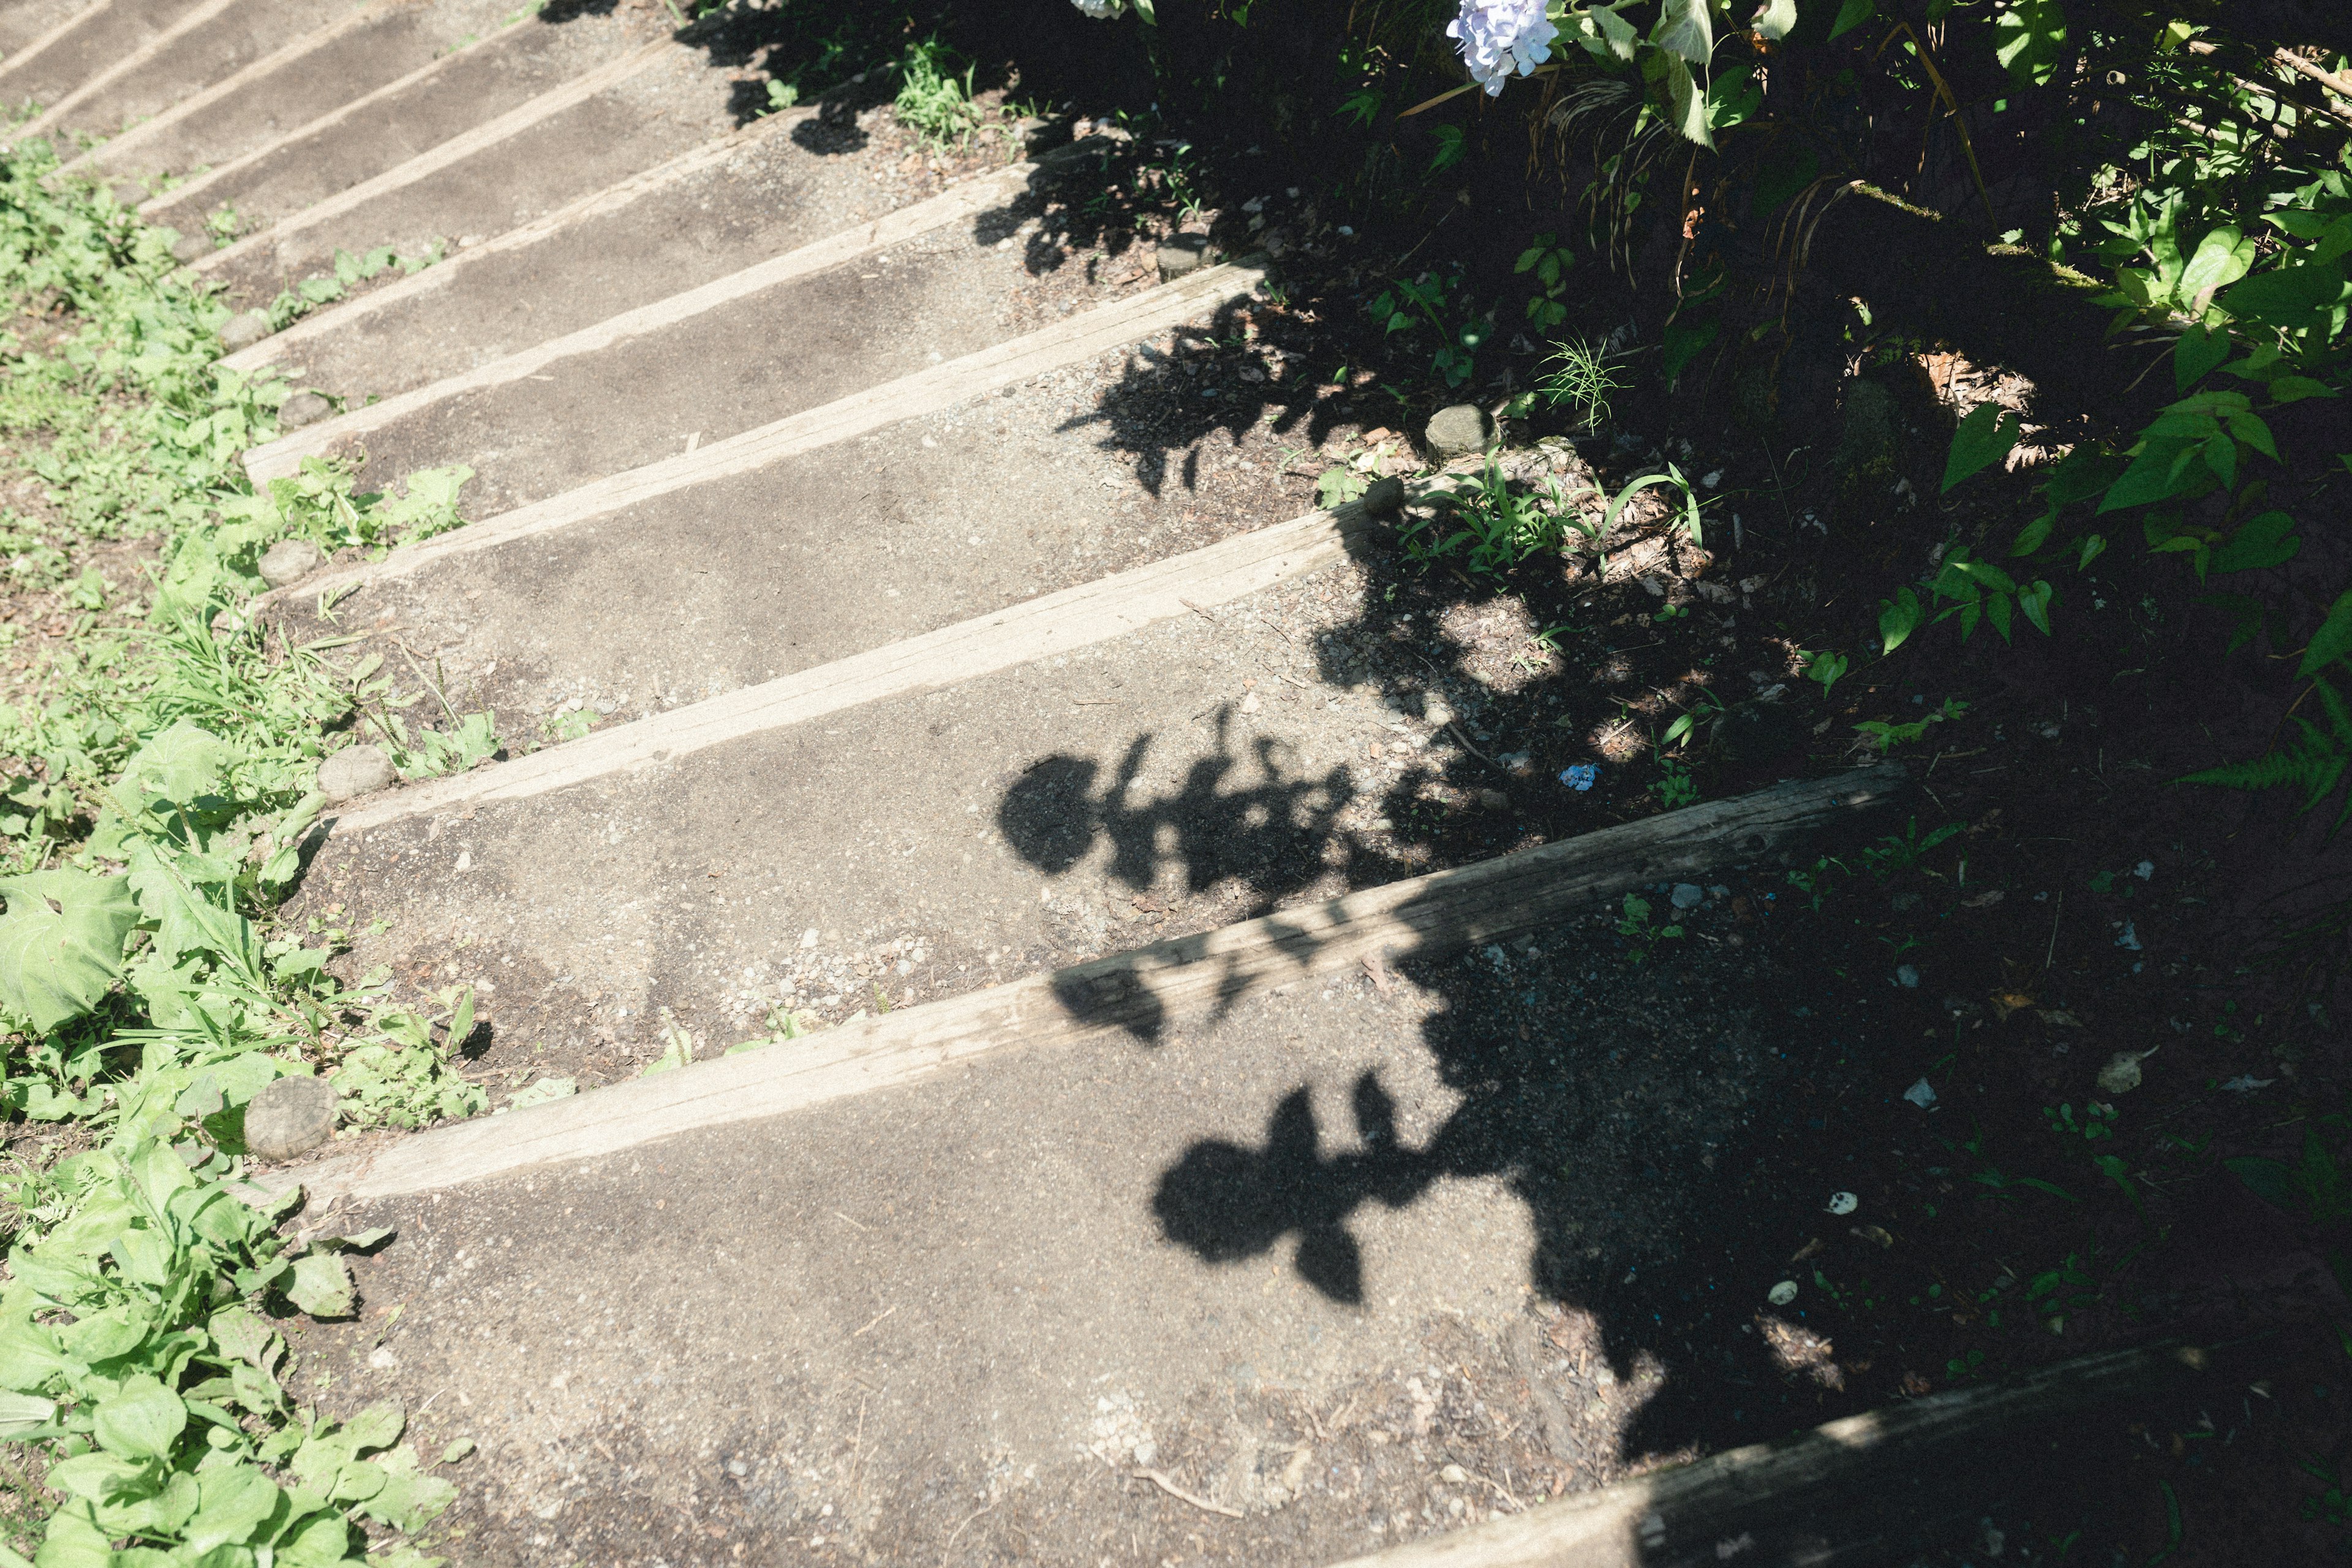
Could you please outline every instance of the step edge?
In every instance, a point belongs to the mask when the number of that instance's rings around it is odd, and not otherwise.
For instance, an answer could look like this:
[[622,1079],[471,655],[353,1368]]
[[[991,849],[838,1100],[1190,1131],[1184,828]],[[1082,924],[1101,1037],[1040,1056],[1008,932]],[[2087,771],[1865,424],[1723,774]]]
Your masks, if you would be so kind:
[[1038,166],[1025,162],[964,181],[940,195],[704,283],[488,363],[322,421],[246,452],[243,463],[255,484],[298,472],[303,457],[320,455],[340,441],[371,433],[453,398],[520,381],[549,365],[643,338],[755,294],[830,270],[947,226],[974,212],[976,203],[1009,184],[1025,184]]
[[823,111],[813,104],[765,116],[735,132],[701,144],[660,165],[581,197],[550,214],[448,257],[431,267],[323,310],[312,312],[247,348],[220,358],[218,365],[248,374],[270,365],[288,349],[338,331],[393,305],[447,287],[481,261],[558,237],[571,226],[619,210]]
[[668,55],[687,53],[685,47],[665,38],[640,46],[368,179],[312,204],[190,264],[185,270],[198,277],[209,276],[232,262],[349,213],[382,196],[414,185],[449,167],[497,147],[519,134],[603,92],[621,85]]
[[519,801],[680,760],[699,752],[874,702],[943,689],[1223,605],[1324,568],[1373,526],[1358,502],[1321,510],[786,675],[467,773],[408,786],[325,818],[323,831],[338,839],[463,803]]
[[[137,210],[142,217],[152,222],[226,178],[309,137],[330,131],[344,120],[384,98],[412,87],[479,51],[516,35],[516,31],[537,18],[533,11],[467,44],[436,57],[415,69],[232,159],[142,203]],[[383,8],[386,16],[400,7],[390,4]]]
[[138,145],[194,114],[335,41],[344,34],[398,10],[401,0],[375,0],[253,61],[233,74],[86,151],[54,170],[53,175],[70,173],[87,166],[101,167],[111,153]]
[[117,80],[144,66],[188,33],[226,13],[238,0],[203,0],[180,19],[44,110],[43,113],[14,134],[15,142],[49,134],[50,124]]
[[1902,765],[1889,763],[1816,780],[1802,780],[1343,895],[1336,899],[840,1026],[797,1050],[775,1047],[708,1060],[545,1104],[458,1122],[404,1138],[386,1148],[270,1173],[260,1184],[276,1192],[300,1185],[310,1206],[421,1193],[566,1161],[584,1160],[731,1122],[780,1116],[866,1090],[912,1082],[954,1064],[1018,1046],[1067,1045],[1134,1032],[1142,1016],[1193,1017],[1205,1007],[1221,1012],[1260,987],[1346,970],[1370,958],[1435,957],[1556,920],[1572,902],[1763,852],[1835,816],[1890,805],[1909,783]]
[[91,5],[59,22],[13,54],[0,60],[0,82],[4,82],[8,74],[20,66],[37,58],[85,22],[111,8],[118,0],[97,0]]
[[590,521],[673,492],[724,479],[957,404],[1130,342],[1251,291],[1267,276],[1262,266],[1246,260],[1205,268],[1185,279],[1066,319],[1047,328],[743,432],[706,447],[617,472],[393,552],[382,560],[328,573],[260,595],[247,606],[257,616],[293,596],[332,593],[410,574],[443,561]]

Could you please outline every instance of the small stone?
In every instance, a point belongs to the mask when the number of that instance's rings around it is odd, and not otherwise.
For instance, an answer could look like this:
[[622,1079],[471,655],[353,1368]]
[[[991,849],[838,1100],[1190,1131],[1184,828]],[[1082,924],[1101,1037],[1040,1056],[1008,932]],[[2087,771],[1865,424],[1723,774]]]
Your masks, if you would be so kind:
[[1482,808],[1491,811],[1507,810],[1510,804],[1510,797],[1503,791],[1492,788],[1482,788],[1477,793],[1478,803]]
[[294,394],[280,405],[277,415],[281,431],[289,431],[316,422],[331,415],[334,409],[328,399],[315,391],[304,391]]
[[211,236],[202,233],[181,236],[173,245],[171,252],[174,259],[184,264],[191,263],[214,250],[215,247]]
[[332,1084],[307,1074],[278,1078],[259,1091],[246,1107],[244,1123],[247,1152],[257,1159],[272,1162],[289,1159],[323,1144],[332,1132],[339,1102]]
[[226,350],[234,353],[254,344],[273,334],[269,317],[256,310],[232,316],[221,330],[221,341]]
[[2101,1090],[2111,1095],[2120,1095],[2139,1087],[2143,1079],[2142,1053],[2124,1051],[2116,1053],[2097,1075],[2096,1081]]
[[1440,463],[1490,448],[1498,437],[1495,422],[1486,411],[1472,404],[1458,404],[1440,409],[1426,425],[1423,437],[1433,459]]
[[306,539],[292,538],[279,542],[262,556],[259,564],[260,574],[273,587],[281,587],[308,576],[324,565],[325,556],[315,543]]
[[1697,884],[1680,883],[1674,885],[1671,894],[1671,901],[1674,908],[1679,910],[1685,910],[1697,908],[1706,900],[1705,889]]
[[1898,984],[1906,989],[1917,989],[1921,979],[1919,971],[1914,965],[1904,964],[1898,966],[1895,973],[1895,977]]
[[1258,696],[1255,691],[1244,695],[1240,703],[1240,710],[1245,714],[1255,714],[1260,710],[1261,703]]
[[1365,514],[1375,516],[1393,515],[1403,506],[1405,493],[1402,479],[1393,477],[1383,477],[1370,484],[1360,500]]
[[1799,1292],[1799,1287],[1794,1280],[1783,1280],[1775,1284],[1768,1293],[1768,1300],[1774,1306],[1785,1306],[1794,1301]]
[[318,790],[331,801],[341,802],[392,786],[398,777],[389,756],[376,745],[362,743],[340,751],[321,763],[318,776]]
[[1159,278],[1163,284],[1198,270],[1206,262],[1208,244],[1206,237],[1195,235],[1176,235],[1161,241],[1157,249],[1156,262]]
[[369,1367],[378,1370],[394,1370],[397,1366],[396,1357],[389,1348],[380,1345],[372,1352],[368,1359]]
[[1465,1468],[1457,1463],[1448,1463],[1440,1471],[1440,1479],[1448,1484],[1460,1485],[1465,1483],[1469,1479],[1468,1474]]

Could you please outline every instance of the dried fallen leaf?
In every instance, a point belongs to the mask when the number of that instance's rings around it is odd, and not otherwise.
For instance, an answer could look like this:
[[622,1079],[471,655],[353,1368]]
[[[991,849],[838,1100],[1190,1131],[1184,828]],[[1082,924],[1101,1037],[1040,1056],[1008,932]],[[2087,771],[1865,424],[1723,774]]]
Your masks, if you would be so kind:
[[2035,998],[2021,992],[2011,991],[1991,993],[1990,1000],[2000,1021],[2006,1022],[2013,1013],[2034,1006]]
[[2068,1011],[2061,1009],[2042,1009],[2036,1014],[2044,1024],[2053,1027],[2071,1027],[2079,1028],[2084,1026],[2080,1020]]
[[1973,909],[1985,909],[2000,903],[2005,897],[2005,889],[1993,889],[1962,900],[1963,907]]
[[1826,1243],[1821,1238],[1817,1237],[1811,1239],[1790,1258],[1791,1264],[1805,1260],[1825,1250]]
[[1361,965],[1378,994],[1384,997],[1393,994],[1396,982],[1379,953],[1366,954],[1361,961]]
[[1862,1225],[1852,1228],[1852,1234],[1858,1238],[1872,1243],[1884,1248],[1891,1248],[1895,1239],[1882,1227],[1873,1225]]

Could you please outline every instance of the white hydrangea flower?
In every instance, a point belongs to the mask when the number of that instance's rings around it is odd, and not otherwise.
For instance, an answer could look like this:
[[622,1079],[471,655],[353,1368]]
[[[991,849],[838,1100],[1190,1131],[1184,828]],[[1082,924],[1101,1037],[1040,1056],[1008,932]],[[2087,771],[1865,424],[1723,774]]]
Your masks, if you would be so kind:
[[1559,30],[1547,15],[1547,0],[1461,0],[1460,15],[1446,29],[1447,36],[1457,38],[1469,73],[1490,96],[1497,96],[1512,75],[1525,76],[1548,60]]
[[1073,4],[1087,16],[1097,20],[1113,18],[1124,11],[1124,0],[1073,0]]

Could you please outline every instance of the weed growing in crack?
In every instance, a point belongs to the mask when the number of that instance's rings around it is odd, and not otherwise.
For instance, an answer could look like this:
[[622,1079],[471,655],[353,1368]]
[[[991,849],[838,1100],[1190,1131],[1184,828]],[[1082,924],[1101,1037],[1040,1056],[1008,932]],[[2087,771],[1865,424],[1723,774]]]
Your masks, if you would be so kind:
[[972,99],[973,68],[968,67],[960,77],[952,71],[953,52],[940,40],[934,37],[908,45],[898,67],[900,85],[893,105],[897,118],[930,150],[940,151],[966,144],[982,121],[983,112]]

